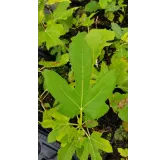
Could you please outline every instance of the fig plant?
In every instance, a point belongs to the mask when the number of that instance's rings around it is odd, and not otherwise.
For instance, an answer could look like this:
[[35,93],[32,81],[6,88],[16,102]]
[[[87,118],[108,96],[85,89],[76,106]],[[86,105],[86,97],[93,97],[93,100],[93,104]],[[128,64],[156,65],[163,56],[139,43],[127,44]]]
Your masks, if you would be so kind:
[[[44,80],[44,84],[47,89],[58,102],[60,103],[58,107],[53,108],[47,111],[45,111],[42,123],[41,123],[44,128],[52,128],[52,130],[48,136],[48,142],[60,141],[61,145],[61,148],[58,152],[58,160],[70,160],[75,152],[80,160],[87,160],[90,154],[92,160],[97,160],[102,158],[100,154],[100,150],[102,150],[109,153],[113,151],[109,141],[101,137],[103,134],[98,132],[89,130],[89,128],[93,128],[98,124],[96,120],[105,114],[106,114],[109,109],[109,107],[105,102],[112,93],[116,85],[116,74],[115,70],[111,70],[104,75],[92,88],[90,85],[90,81],[92,72],[93,62],[93,52],[92,48],[88,44],[86,38],[87,34],[88,33],[84,32],[76,34],[78,35],[72,38],[72,43],[70,44],[69,53],[71,63],[74,74],[75,82],[75,87],[73,88],[69,86],[66,80],[62,78],[59,74],[51,70],[45,69],[43,72]],[[77,116],[77,123],[70,123],[70,119],[76,118]]]
[[[93,160],[101,160],[102,156],[101,155],[102,151],[109,153],[113,152],[113,150],[109,140],[102,138],[103,134],[95,129],[100,123],[98,125],[98,119],[106,114],[111,107],[112,109],[122,121],[123,128],[128,131],[128,52],[128,28],[123,28],[120,24],[123,20],[126,13],[124,0],[93,0],[86,3],[85,7],[79,6],[73,7],[71,0],[39,0],[38,9],[38,45],[48,50],[50,54],[56,56],[55,60],[49,61],[41,60],[38,64],[43,67],[40,70],[40,82],[42,86],[44,77],[44,90],[48,92],[54,97],[55,101],[53,105],[49,105],[49,110],[44,110],[43,115],[43,121],[40,122],[43,128],[52,128],[52,130],[48,136],[48,142],[52,142],[57,141],[61,143],[61,147],[58,153],[58,160],[70,160],[75,153],[80,160],[88,160],[88,156]],[[102,24],[100,15],[103,11],[105,17],[109,20],[110,26],[105,28],[102,26],[98,27],[98,24]],[[68,76],[68,80],[62,78],[58,70],[62,70],[60,66],[65,66],[70,70],[69,74],[63,71]],[[118,93],[120,92],[113,93],[115,88],[121,89],[126,94]],[[45,12],[45,7],[55,8],[49,10],[49,14]],[[118,149],[121,156],[127,159],[127,157],[123,155],[122,150]],[[105,57],[106,53],[108,58],[111,63],[107,63]],[[110,104],[110,108],[105,102],[107,99]],[[119,20],[116,20],[117,13],[120,15]],[[114,137],[118,137],[115,131]],[[111,52],[107,50],[111,48]],[[83,31],[89,31],[87,33]]]

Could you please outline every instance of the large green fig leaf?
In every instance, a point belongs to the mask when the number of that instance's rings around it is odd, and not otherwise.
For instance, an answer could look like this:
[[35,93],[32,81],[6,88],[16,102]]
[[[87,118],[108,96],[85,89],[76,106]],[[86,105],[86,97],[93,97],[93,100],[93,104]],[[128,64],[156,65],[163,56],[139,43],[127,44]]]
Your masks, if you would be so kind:
[[104,75],[92,88],[90,85],[90,80],[92,72],[92,50],[85,39],[87,35],[85,32],[83,32],[72,38],[72,42],[70,46],[69,53],[75,80],[75,88],[70,87],[65,80],[56,73],[45,69],[43,75],[45,79],[45,85],[48,90],[62,105],[62,106],[58,111],[66,116],[72,118],[80,113],[80,111],[85,113],[89,117],[92,119],[96,119],[102,116],[108,111],[109,107],[105,103],[106,100],[112,92],[115,87],[116,83],[116,74],[115,70],[111,70]]

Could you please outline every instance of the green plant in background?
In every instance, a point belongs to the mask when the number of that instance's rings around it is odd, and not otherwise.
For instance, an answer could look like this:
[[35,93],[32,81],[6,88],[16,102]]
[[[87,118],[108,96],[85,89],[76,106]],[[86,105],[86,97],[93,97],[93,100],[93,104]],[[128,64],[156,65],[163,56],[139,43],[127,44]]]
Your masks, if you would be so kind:
[[[69,49],[70,59],[74,73],[75,81],[76,81],[75,88],[70,87],[64,79],[55,72],[50,70],[44,70],[43,74],[45,81],[44,80],[45,85],[48,90],[60,103],[60,107],[58,109],[54,108],[48,111],[48,118],[43,118],[42,126],[46,128],[52,128],[53,130],[48,137],[48,141],[52,142],[57,140],[61,142],[62,146],[58,153],[58,159],[61,160],[71,159],[76,150],[76,152],[78,157],[82,160],[84,159],[88,159],[88,156],[91,155],[92,160],[101,159],[99,150],[102,150],[106,152],[112,152],[112,148],[109,142],[105,139],[101,138],[102,134],[94,131],[90,133],[88,128],[94,127],[98,124],[95,120],[99,118],[105,114],[109,110],[109,106],[105,105],[105,101],[111,94],[116,84],[116,74],[114,69],[105,74],[101,80],[92,87],[89,86],[91,76],[93,60],[92,57],[92,50],[88,44],[86,40],[87,33],[83,32],[77,35],[76,37],[72,38],[72,42]],[[77,123],[73,124],[69,122],[70,118],[75,118],[73,117],[77,117]],[[50,118],[53,117],[54,119]]]
[[120,159],[123,160],[128,160],[128,149],[127,148],[123,149],[124,148],[118,148],[118,151],[123,158]]
[[77,27],[84,26],[88,27],[92,25],[94,23],[94,19],[91,18],[97,13],[92,13],[88,18],[87,16],[84,12],[84,15],[83,13],[81,17],[77,16],[74,20],[73,18],[73,24]]
[[[61,3],[56,4],[55,8],[56,8],[52,13],[50,10],[50,14],[46,15],[44,12],[44,8],[45,4],[50,3],[52,4],[60,1],[51,0],[45,3],[44,0],[41,0],[38,6],[38,28],[38,45],[41,46],[41,44],[45,42],[46,44],[47,49],[51,49],[49,48],[55,46],[59,45],[64,46],[64,42],[59,38],[67,32],[68,32],[70,25],[71,27],[70,19],[73,13],[73,11],[77,9],[79,7],[70,8],[72,9],[67,9],[69,6],[69,1],[61,1]],[[67,21],[68,20],[70,21]],[[62,23],[59,23],[60,22]]]
[[122,121],[128,122],[128,94],[121,94],[117,92],[111,95],[109,99],[111,107],[113,108],[114,112],[118,113],[119,119],[120,117]]
[[92,1],[88,3],[85,7],[85,11],[88,12],[94,12],[102,8],[100,6],[96,1]]

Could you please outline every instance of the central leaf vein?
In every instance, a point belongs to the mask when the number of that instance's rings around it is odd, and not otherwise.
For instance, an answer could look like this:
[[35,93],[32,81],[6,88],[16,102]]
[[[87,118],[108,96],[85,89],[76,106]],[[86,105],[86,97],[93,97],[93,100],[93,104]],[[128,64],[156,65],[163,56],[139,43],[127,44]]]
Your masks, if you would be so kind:
[[83,78],[84,74],[84,70],[82,69],[84,69],[83,62],[83,51],[81,49],[81,58],[82,56],[81,65],[81,72],[82,78],[81,91],[81,110],[82,108],[83,100],[84,88],[83,90],[84,84]]
[[93,146],[91,140],[90,136],[89,138],[90,146],[91,146],[93,153],[95,159],[96,159],[95,156],[95,154]]

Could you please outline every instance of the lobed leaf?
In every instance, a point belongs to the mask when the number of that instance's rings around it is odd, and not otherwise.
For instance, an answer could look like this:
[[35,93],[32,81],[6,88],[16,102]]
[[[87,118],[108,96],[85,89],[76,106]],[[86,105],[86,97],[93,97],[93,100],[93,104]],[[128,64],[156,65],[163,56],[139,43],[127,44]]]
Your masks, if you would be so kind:
[[65,29],[64,31],[63,25],[60,24],[48,23],[47,28],[45,30],[39,31],[38,38],[39,36],[39,43],[40,41],[39,46],[42,42],[46,42],[46,45],[47,49],[48,49],[53,46],[59,45],[63,45],[62,41],[59,38],[60,36],[65,34]]
[[62,138],[66,135],[68,135],[70,132],[71,127],[70,127],[68,122],[62,121],[57,120],[57,122],[56,120],[54,125],[56,126],[53,126],[53,129],[49,134],[47,138],[48,142],[51,143],[61,139]]
[[53,13],[53,17],[54,21],[62,20],[66,20],[68,17],[72,16],[74,10],[75,10],[79,7],[70,8],[72,9],[67,9],[69,6],[69,2],[68,1],[64,1],[64,2],[59,3]]
[[112,146],[110,145],[109,141],[104,139],[105,138],[101,138],[101,135],[103,134],[94,131],[91,135],[90,137],[86,138],[86,139],[83,144],[84,148],[83,152],[80,158],[80,160],[87,160],[89,155],[91,155],[91,159],[94,160],[102,160],[102,158],[99,152],[99,150],[102,150],[108,153],[110,153],[114,150],[112,150]]
[[48,70],[44,70],[43,75],[45,79],[45,85],[48,90],[53,96],[55,98],[63,105],[58,111],[66,116],[72,118],[78,114],[83,111],[86,115],[92,119],[96,119],[104,115],[108,111],[109,107],[105,103],[106,100],[112,92],[116,85],[116,73],[114,69],[108,72],[96,83],[91,88],[90,81],[92,70],[92,50],[86,41],[87,35],[85,32],[83,32],[72,38],[72,42],[69,49],[70,59],[72,64],[72,68],[74,73],[75,84],[75,88],[71,88],[64,79],[54,72]]

